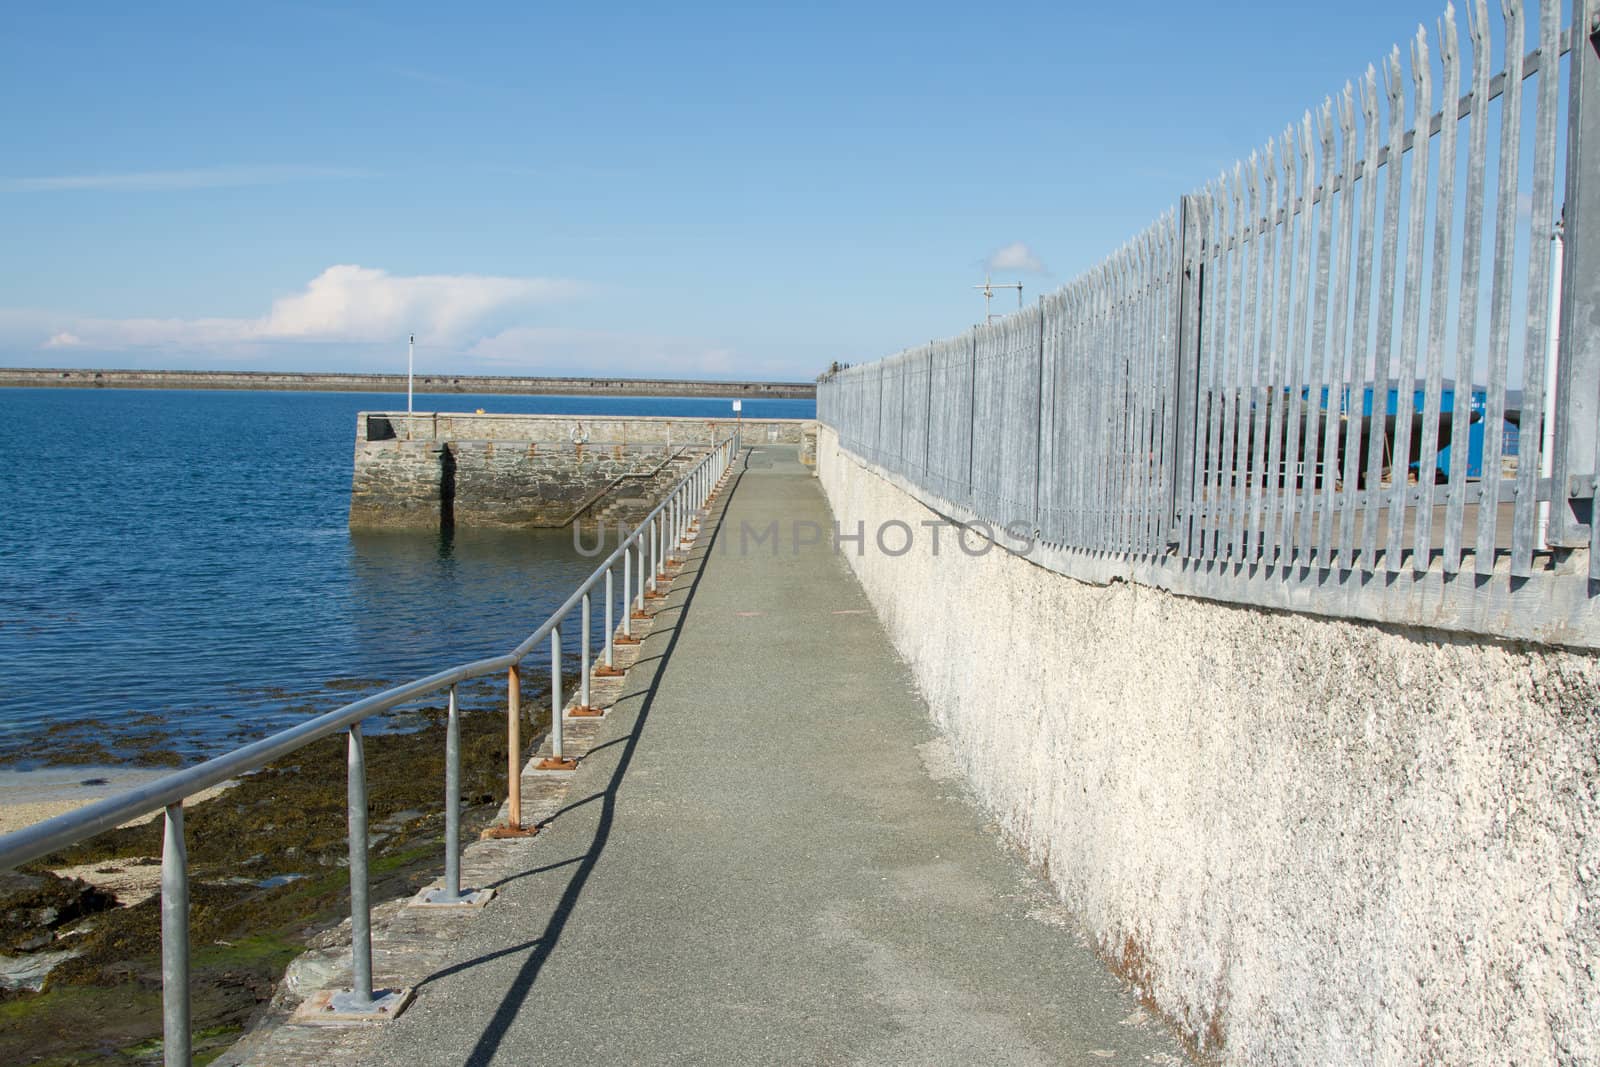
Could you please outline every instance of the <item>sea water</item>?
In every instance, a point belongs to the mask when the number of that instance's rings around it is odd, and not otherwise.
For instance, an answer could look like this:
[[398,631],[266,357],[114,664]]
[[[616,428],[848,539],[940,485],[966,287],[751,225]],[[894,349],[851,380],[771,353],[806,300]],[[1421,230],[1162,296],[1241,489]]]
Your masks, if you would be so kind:
[[[576,551],[569,531],[417,533],[354,533],[346,527],[357,411],[395,409],[391,394],[194,391],[0,389],[0,765],[21,766],[52,726],[104,723],[113,743],[132,726],[190,758],[220,751],[382,688],[464,661],[505,652],[533,630],[598,563]],[[453,395],[417,397],[416,410],[727,417],[730,404],[721,400]],[[812,417],[810,401],[745,400],[744,417]]]

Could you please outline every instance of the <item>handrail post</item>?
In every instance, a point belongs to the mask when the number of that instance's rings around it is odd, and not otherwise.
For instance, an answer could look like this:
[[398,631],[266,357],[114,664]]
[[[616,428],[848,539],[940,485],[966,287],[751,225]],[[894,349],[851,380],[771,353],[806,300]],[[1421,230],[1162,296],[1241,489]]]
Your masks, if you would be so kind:
[[552,703],[551,724],[551,757],[541,760],[536,766],[539,771],[570,771],[576,768],[576,760],[567,759],[564,755],[563,732],[563,700],[561,684],[561,644],[560,627],[558,623],[550,632],[551,650],[551,699]]
[[580,637],[581,657],[580,691],[579,706],[586,710],[590,707],[590,659],[591,629],[591,594],[586,591],[583,596],[581,604],[581,633]]
[[[467,907],[484,905],[494,894],[494,889],[462,890],[460,830],[461,818],[461,766],[460,711],[457,685],[453,684],[448,689],[445,758],[445,870],[443,887],[424,891],[413,903],[428,907]],[[492,836],[501,836],[505,831],[490,830]]]
[[623,558],[624,564],[622,588],[623,600],[622,623],[623,637],[632,639],[633,584],[632,571],[633,557],[637,550],[637,540],[624,547]]
[[668,554],[668,532],[665,512],[658,519],[655,528],[655,536],[654,555],[652,574],[652,589],[659,593],[659,583],[664,577]]
[[676,491],[672,494],[671,503],[670,548],[668,555],[669,564],[677,559],[681,548],[683,530],[682,523],[681,494]]
[[191,1058],[189,966],[189,894],[183,801],[165,808],[161,877],[161,945],[163,1000],[163,1056],[166,1067],[188,1067]]
[[453,684],[449,690],[448,700],[446,746],[446,815],[445,834],[446,862],[443,900],[454,901],[460,899],[460,763],[460,726],[457,687]]
[[[614,667],[613,654],[613,612],[615,595],[614,590],[614,567],[607,566],[605,574],[605,599],[604,622],[605,641],[604,650],[604,666],[609,669]],[[626,556],[626,548],[623,555]]]
[[563,702],[561,680],[561,637],[559,625],[551,629],[550,639],[551,655],[551,689],[552,715],[551,736],[553,757],[558,760],[564,758],[562,720]]
[[368,828],[366,775],[362,729],[359,722],[349,727],[348,742],[347,814],[348,818],[353,982],[349,1004],[358,1009],[368,1009],[372,1004],[373,992],[368,869]]
[[520,721],[520,680],[519,665],[513,664],[508,671],[507,683],[508,693],[508,733],[509,765],[508,794],[508,828],[519,831],[522,826],[521,812]]
[[656,571],[659,565],[659,549],[656,538],[657,526],[657,520],[653,517],[648,524],[646,537],[648,542],[649,558],[648,577],[644,583],[647,595],[656,591]]
[[644,603],[644,595],[646,587],[647,553],[647,540],[648,524],[643,524],[637,533],[636,548],[636,557],[637,571],[636,576],[637,586],[635,610],[643,613]]
[[334,1013],[332,1021],[393,1018],[410,1002],[411,990],[376,990],[373,983],[368,852],[368,799],[364,744],[361,724],[358,720],[348,728],[347,805],[351,914],[351,951],[352,989],[329,996],[323,1010]]

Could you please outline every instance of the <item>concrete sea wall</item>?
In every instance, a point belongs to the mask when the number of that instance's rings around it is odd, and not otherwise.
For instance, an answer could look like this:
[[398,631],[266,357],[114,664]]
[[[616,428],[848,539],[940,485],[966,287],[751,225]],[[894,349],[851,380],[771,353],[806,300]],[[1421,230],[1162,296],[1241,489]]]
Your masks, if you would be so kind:
[[1224,1064],[1589,1064],[1600,1062],[1600,664],[1593,654],[1216,603],[1119,581],[1101,587],[1065,577],[997,548],[969,557],[946,528],[936,555],[928,523],[941,518],[849,453],[825,427],[818,438],[818,474],[845,534],[864,524],[865,544],[842,546],[983,803],[1048,876],[1110,961],[1201,1048]]

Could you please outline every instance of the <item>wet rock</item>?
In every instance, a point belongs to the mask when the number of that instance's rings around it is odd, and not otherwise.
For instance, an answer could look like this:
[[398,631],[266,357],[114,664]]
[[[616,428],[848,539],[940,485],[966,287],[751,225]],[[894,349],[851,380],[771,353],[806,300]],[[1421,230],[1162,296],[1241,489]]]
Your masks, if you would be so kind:
[[20,956],[0,955],[0,988],[9,991],[21,991],[36,992],[43,988],[46,977],[57,965],[76,956],[77,952],[73,950],[51,952],[35,952]]
[[115,906],[115,898],[79,879],[65,879],[51,873],[0,872],[0,950],[9,953],[34,951],[47,945],[54,939],[54,931],[64,925]]

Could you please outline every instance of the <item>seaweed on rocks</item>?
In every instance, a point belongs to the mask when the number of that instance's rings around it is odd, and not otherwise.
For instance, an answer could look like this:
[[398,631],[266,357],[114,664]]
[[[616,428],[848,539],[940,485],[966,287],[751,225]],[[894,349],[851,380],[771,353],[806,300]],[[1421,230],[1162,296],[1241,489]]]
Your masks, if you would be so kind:
[[[265,1005],[285,968],[311,936],[347,917],[349,899],[346,796],[347,742],[342,734],[318,741],[238,781],[233,787],[186,810],[185,820],[190,872],[193,1030],[210,1036],[196,1046],[221,1051]],[[158,896],[123,907],[84,906],[70,919],[60,910],[48,943],[70,945],[76,954],[51,969],[40,992],[11,992],[0,1001],[0,1063],[43,1062],[125,1064],[160,1062],[160,914]],[[370,882],[373,902],[411,893],[437,878],[442,867],[445,711],[432,707],[417,713],[418,729],[366,736]],[[463,840],[490,823],[506,790],[507,758],[504,711],[462,709]],[[160,856],[163,819],[158,815],[60,850],[27,868],[25,875],[49,883],[51,869],[84,864],[131,866]],[[525,709],[537,708],[548,717],[538,693],[527,693]],[[527,721],[523,737],[534,737],[540,722]],[[26,941],[26,920],[14,932]]]

